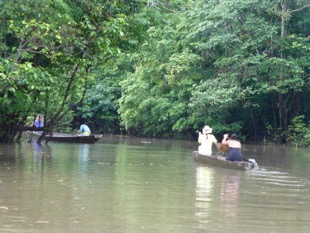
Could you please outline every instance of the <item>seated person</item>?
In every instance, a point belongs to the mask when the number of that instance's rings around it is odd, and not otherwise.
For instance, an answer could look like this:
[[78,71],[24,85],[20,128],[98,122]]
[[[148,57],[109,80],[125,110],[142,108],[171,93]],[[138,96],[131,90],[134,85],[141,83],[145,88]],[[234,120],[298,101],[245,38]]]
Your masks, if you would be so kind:
[[84,136],[87,136],[91,134],[90,128],[85,124],[82,124],[80,127],[79,132],[78,130],[79,134],[80,134]]
[[200,143],[200,145],[198,148],[198,153],[202,155],[212,155],[212,146],[213,142],[215,144],[217,143],[217,139],[215,137],[212,133],[212,128],[208,127],[210,126],[205,126],[202,131],[202,132],[203,133],[199,132],[198,143]]
[[40,114],[38,114],[35,121],[35,126],[38,128],[44,127],[44,119],[42,115]]
[[222,144],[224,144],[228,145],[228,151],[227,155],[226,160],[231,161],[243,161],[243,158],[241,152],[241,143],[237,140],[237,136],[235,133],[231,135],[229,139],[228,136],[228,134],[225,134],[223,137]]
[[40,114],[38,114],[34,122],[31,122],[30,127],[34,127],[35,126],[36,128],[40,128],[44,127],[44,119],[42,115]]

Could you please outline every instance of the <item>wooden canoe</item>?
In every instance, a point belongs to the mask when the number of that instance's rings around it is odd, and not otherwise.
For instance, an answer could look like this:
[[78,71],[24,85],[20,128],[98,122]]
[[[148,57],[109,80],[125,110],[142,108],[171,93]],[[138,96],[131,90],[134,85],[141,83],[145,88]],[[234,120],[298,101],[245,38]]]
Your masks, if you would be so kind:
[[225,158],[225,157],[218,155],[214,155],[208,156],[199,154],[198,151],[193,151],[193,156],[196,161],[204,164],[216,166],[220,167],[233,169],[240,170],[251,170],[255,168],[255,165],[251,162],[246,161],[236,162],[227,161]]
[[102,136],[103,135],[91,135],[87,136],[79,135],[66,134],[60,133],[54,133],[51,135],[46,135],[44,138],[44,140],[51,141],[61,142],[72,143],[94,143],[98,141]]

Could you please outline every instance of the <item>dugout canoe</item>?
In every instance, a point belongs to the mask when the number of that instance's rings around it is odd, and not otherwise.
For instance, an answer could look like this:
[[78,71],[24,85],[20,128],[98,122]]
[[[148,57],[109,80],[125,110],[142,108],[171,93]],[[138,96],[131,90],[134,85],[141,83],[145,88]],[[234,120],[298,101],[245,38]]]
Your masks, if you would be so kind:
[[75,135],[59,133],[54,133],[51,135],[46,135],[44,138],[44,140],[51,141],[59,142],[72,143],[94,143],[98,141],[102,136],[103,135],[91,135],[87,136],[79,135]]
[[209,165],[225,168],[240,170],[244,170],[244,171],[257,169],[258,167],[254,159],[253,161],[247,161],[235,162],[227,161],[224,156],[217,155],[213,155],[209,156],[199,154],[198,151],[193,151],[193,157],[197,162]]

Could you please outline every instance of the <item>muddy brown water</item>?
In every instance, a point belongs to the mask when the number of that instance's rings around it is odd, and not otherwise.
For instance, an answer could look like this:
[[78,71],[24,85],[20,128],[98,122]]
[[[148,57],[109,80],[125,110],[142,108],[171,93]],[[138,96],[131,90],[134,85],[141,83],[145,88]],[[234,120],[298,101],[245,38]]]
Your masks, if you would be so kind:
[[79,144],[51,143],[40,146],[35,143],[23,143],[11,145],[0,145],[0,232],[106,232],[125,233],[145,232],[149,233],[166,232],[192,233],[205,232],[263,232],[275,233],[310,232],[310,227],[310,153],[310,149],[291,148],[272,145],[244,145],[243,151],[244,157],[256,159],[260,168],[256,171],[246,172],[207,166],[199,164],[192,159],[191,152],[197,148],[196,142],[115,137],[104,136],[97,144]]

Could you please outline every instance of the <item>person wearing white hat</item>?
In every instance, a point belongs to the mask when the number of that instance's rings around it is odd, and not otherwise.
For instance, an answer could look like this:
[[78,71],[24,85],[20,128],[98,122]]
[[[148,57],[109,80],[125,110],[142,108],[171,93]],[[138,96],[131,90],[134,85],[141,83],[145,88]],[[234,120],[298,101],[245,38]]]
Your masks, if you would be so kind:
[[203,128],[202,132],[203,133],[199,132],[198,143],[200,143],[200,145],[198,148],[198,153],[202,155],[212,155],[212,143],[216,144],[217,143],[217,139],[215,137],[212,133],[212,128],[211,128],[207,125]]

